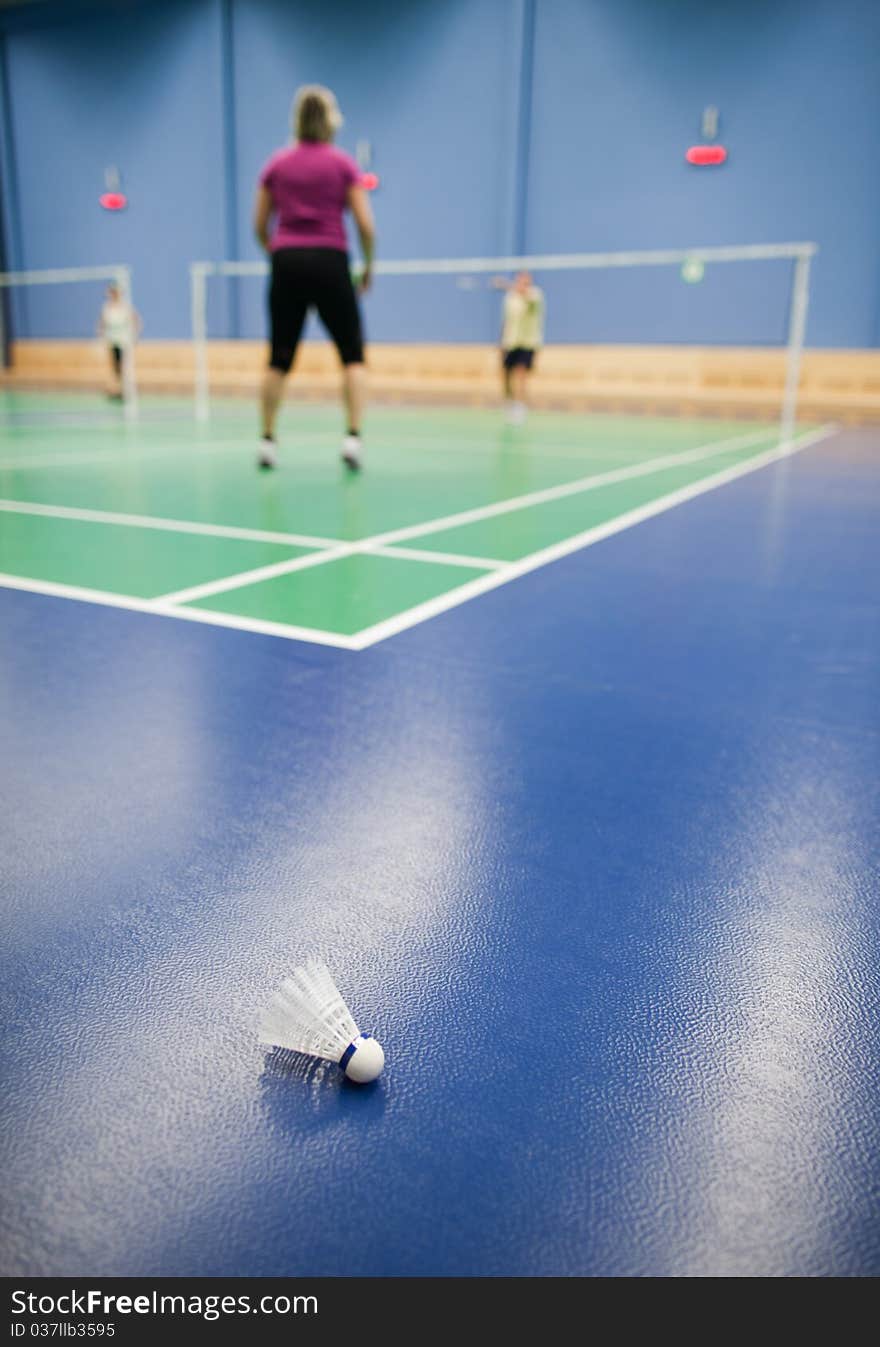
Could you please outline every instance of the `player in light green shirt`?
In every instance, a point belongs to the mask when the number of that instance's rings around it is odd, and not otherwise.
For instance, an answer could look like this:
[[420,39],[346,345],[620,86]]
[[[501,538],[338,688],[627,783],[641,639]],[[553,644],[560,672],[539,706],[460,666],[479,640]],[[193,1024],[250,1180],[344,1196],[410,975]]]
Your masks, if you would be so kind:
[[527,404],[527,380],[534,363],[535,354],[543,343],[544,301],[543,292],[534,284],[529,272],[519,272],[513,282],[498,277],[492,282],[495,287],[506,291],[503,313],[503,325],[501,343],[504,398],[506,402],[508,419],[512,424],[521,424],[525,419]]

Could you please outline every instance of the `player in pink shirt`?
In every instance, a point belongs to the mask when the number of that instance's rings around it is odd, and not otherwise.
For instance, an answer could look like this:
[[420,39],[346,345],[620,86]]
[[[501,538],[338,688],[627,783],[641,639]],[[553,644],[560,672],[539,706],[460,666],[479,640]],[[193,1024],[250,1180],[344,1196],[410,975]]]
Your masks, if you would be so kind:
[[369,288],[374,248],[373,215],[355,161],[331,144],[342,119],[333,92],[320,86],[305,86],[296,93],[293,111],[296,144],[273,154],[260,175],[254,211],[254,229],[259,242],[272,258],[269,298],[271,325],[271,355],[262,386],[262,436],[257,463],[264,468],[276,467],[275,424],[286,377],[291,368],[308,310],[314,307],[338,351],[343,368],[343,397],[347,419],[342,458],[352,469],[361,466],[361,424],[365,377],[362,330],[358,301],[351,278],[343,214],[347,209],[355,219],[363,255],[363,272],[358,288]]

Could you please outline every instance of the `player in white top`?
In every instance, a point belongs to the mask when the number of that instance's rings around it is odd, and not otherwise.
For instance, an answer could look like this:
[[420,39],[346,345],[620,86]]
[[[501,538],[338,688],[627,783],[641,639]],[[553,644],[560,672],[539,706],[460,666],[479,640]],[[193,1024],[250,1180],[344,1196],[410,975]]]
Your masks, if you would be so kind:
[[511,282],[502,277],[494,278],[492,286],[506,291],[503,314],[503,329],[501,338],[503,387],[509,422],[519,425],[525,419],[527,403],[527,379],[533,367],[535,355],[543,343],[544,293],[534,284],[529,273],[523,271]]
[[107,347],[111,368],[111,382],[107,396],[121,400],[123,396],[123,384],[122,379],[124,352],[133,346],[142,328],[141,316],[126,302],[122,299],[118,285],[111,283],[108,287],[99,323],[98,330]]

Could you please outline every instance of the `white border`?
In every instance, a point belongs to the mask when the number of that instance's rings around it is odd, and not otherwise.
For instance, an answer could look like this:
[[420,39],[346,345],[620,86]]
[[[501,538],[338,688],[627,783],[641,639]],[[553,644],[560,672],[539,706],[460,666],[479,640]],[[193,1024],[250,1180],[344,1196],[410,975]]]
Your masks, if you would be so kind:
[[[659,472],[745,447],[769,437],[773,432],[765,429],[709,442],[689,449],[590,475],[572,482],[535,491],[418,524],[400,528],[349,543],[339,542],[316,556],[301,557],[275,563],[161,596],[164,603],[187,603],[357,554],[396,555],[396,543],[423,537],[597,489],[610,484]],[[439,552],[434,556],[429,552],[418,555],[415,549],[410,549],[410,557],[421,561],[436,560],[441,564],[451,554]],[[469,565],[469,559],[453,555],[452,564]],[[496,562],[498,570],[506,570],[508,563]]]
[[[831,422],[746,460],[513,563],[488,562],[493,568],[489,573],[351,636],[199,609],[178,607],[182,595],[193,594],[192,590],[150,601],[80,587],[0,574],[0,587],[47,595],[355,651],[363,650],[500,586],[748,474],[786,458],[837,433],[839,426]],[[428,533],[455,526],[454,522],[471,522],[476,512],[482,519],[505,508],[517,509],[620,478],[623,469],[559,487],[483,508],[483,513],[472,511],[412,528]],[[397,556],[396,550],[386,545],[391,538],[415,536],[412,529],[402,529],[354,544],[338,546],[329,542],[313,557],[259,569],[279,573],[302,568],[300,562],[308,561],[313,565],[357,552]],[[475,560],[442,553],[423,553],[424,560],[465,566]],[[715,442],[714,452],[731,447],[731,441]],[[766,431],[735,438],[735,442],[767,435]],[[414,549],[400,549],[400,556],[415,560]],[[653,461],[669,467],[669,459],[678,455]],[[40,511],[59,510],[65,507],[40,507]],[[231,578],[240,583],[250,583],[239,576]],[[212,585],[195,589],[217,591]],[[692,457],[696,449],[684,453]]]
[[590,546],[740,477],[788,457],[836,433],[838,426],[829,424],[794,442],[784,443],[744,463],[730,467],[577,535],[532,554],[497,571],[358,633],[353,648],[362,650],[528,573]]

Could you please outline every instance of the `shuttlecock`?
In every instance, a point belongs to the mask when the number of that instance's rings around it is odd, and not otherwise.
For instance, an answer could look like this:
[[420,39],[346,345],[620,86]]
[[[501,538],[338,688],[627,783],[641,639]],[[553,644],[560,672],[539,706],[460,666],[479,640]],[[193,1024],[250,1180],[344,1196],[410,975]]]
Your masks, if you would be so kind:
[[310,959],[283,982],[264,1012],[259,1031],[259,1038],[262,1043],[292,1050],[339,1063],[348,1077],[357,1083],[367,1083],[378,1077],[384,1066],[384,1052],[379,1043],[368,1034],[361,1034],[326,965],[317,959]]

